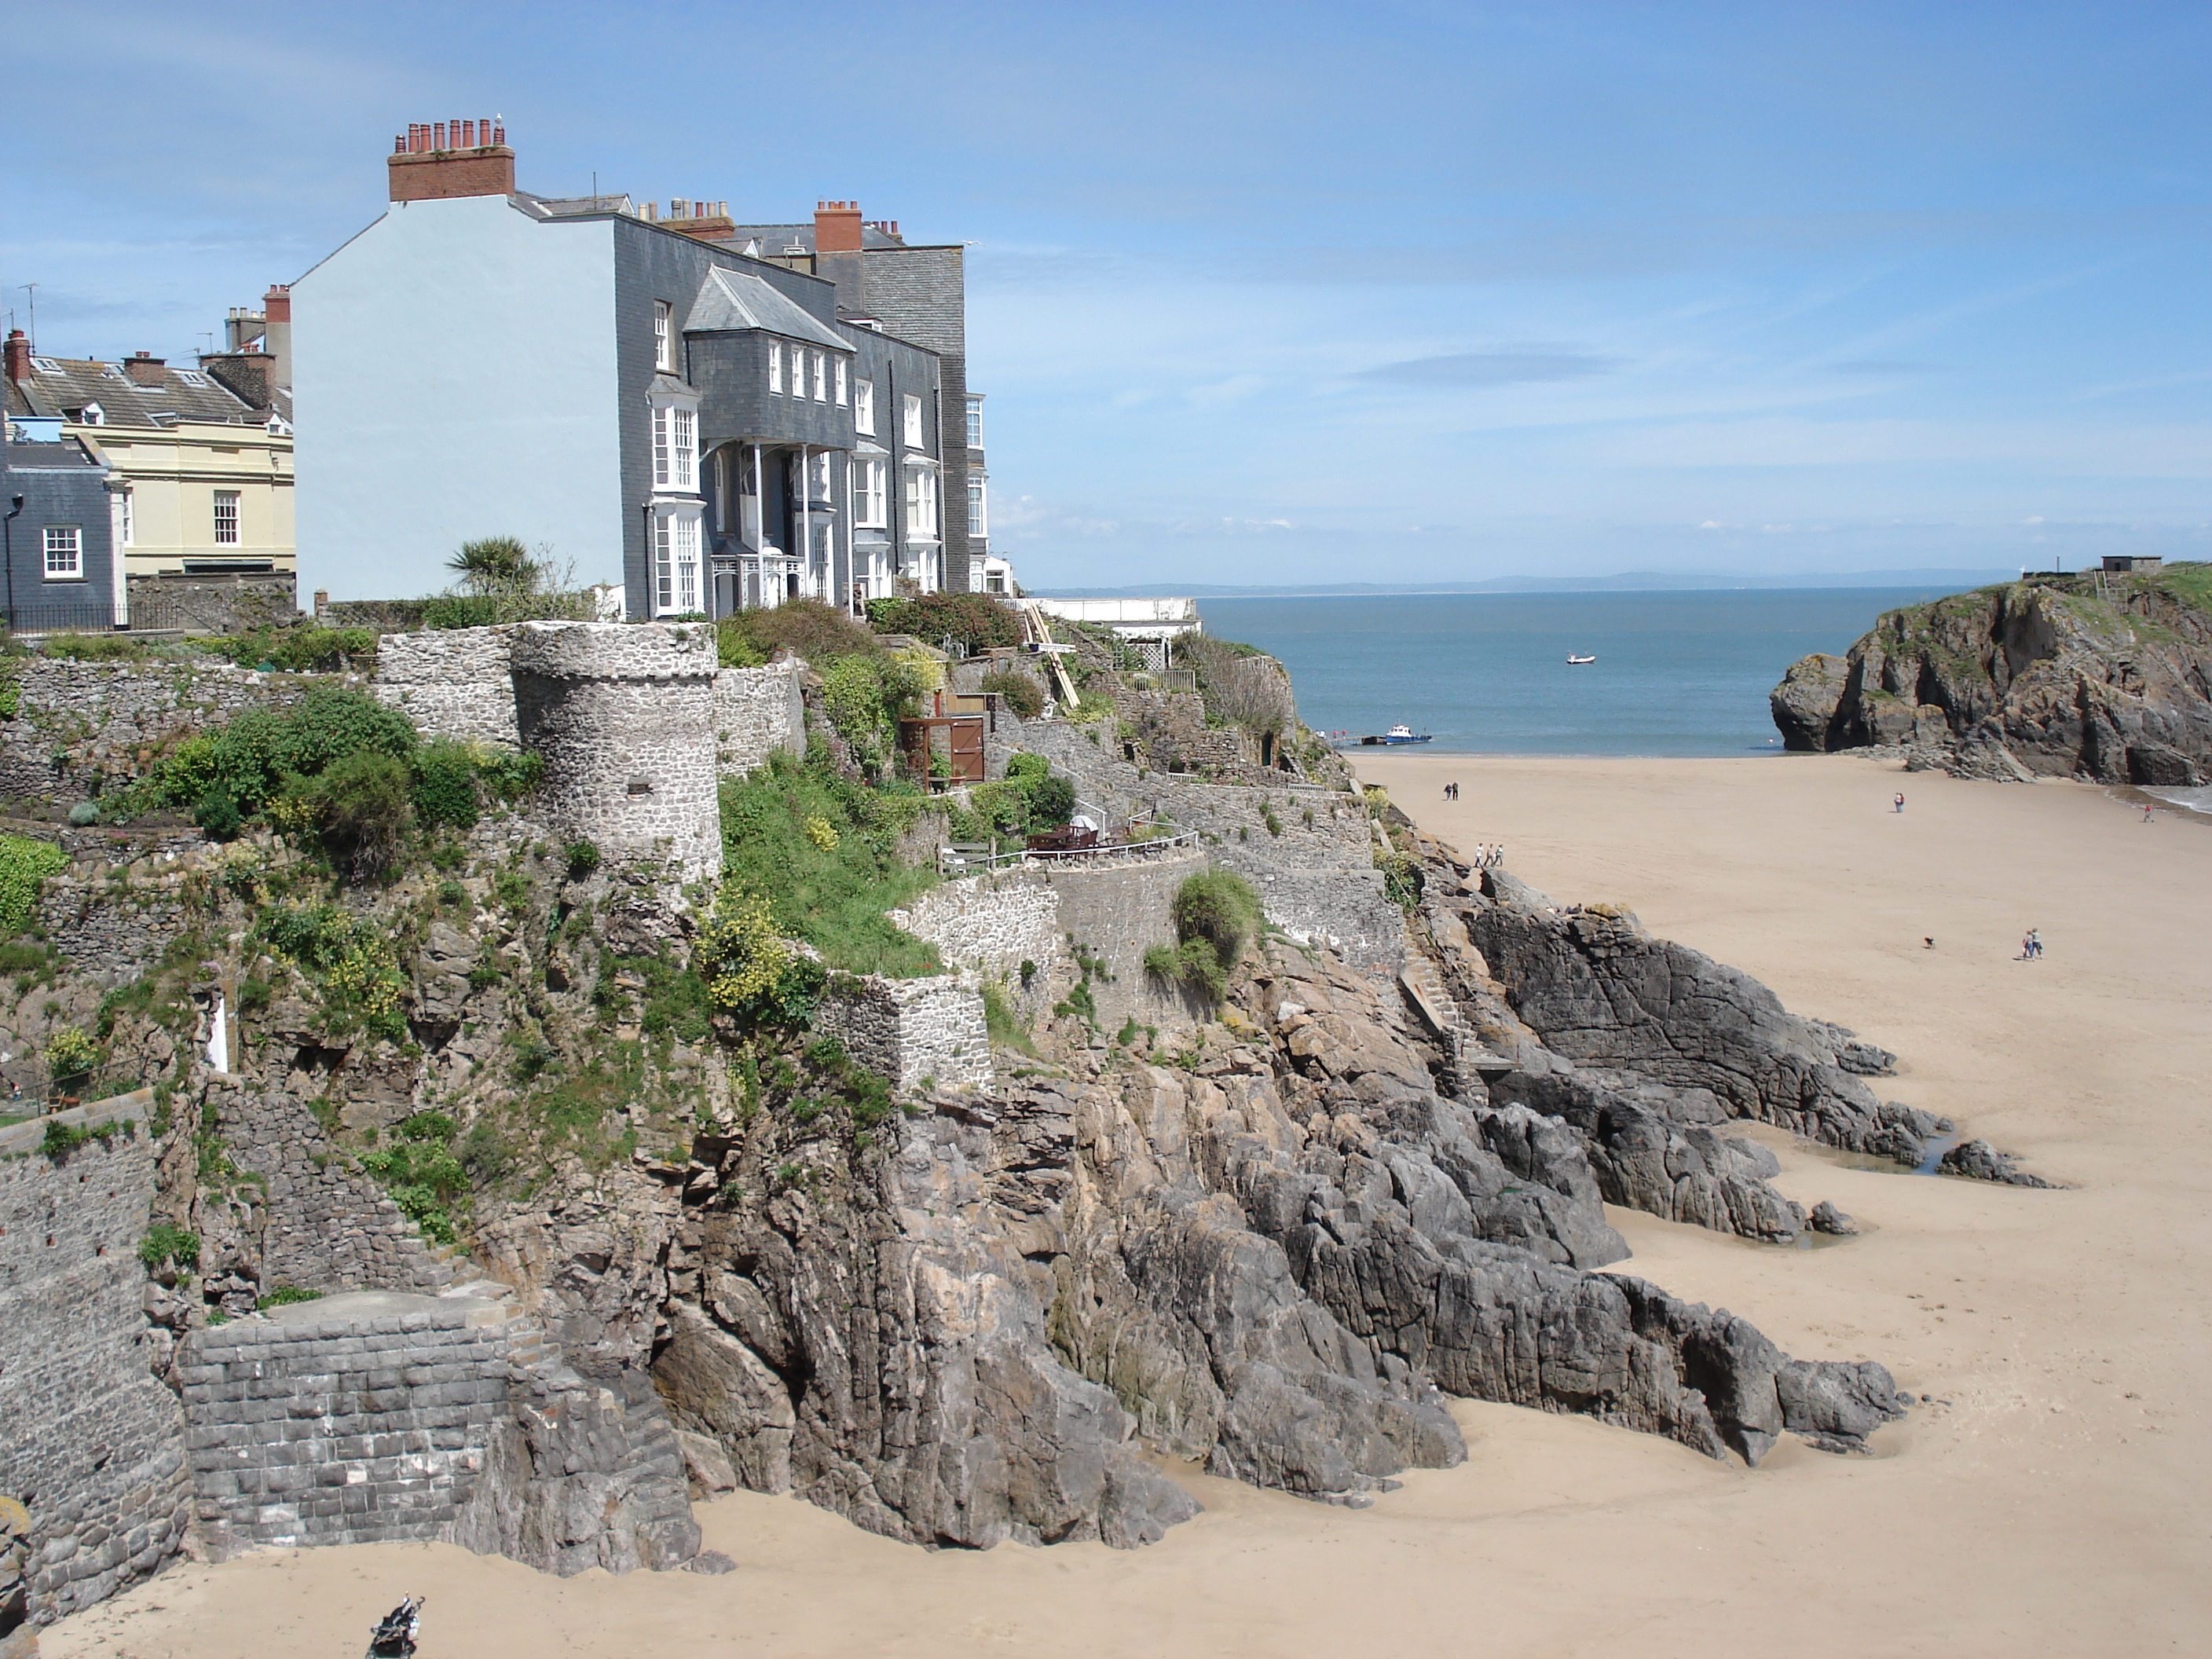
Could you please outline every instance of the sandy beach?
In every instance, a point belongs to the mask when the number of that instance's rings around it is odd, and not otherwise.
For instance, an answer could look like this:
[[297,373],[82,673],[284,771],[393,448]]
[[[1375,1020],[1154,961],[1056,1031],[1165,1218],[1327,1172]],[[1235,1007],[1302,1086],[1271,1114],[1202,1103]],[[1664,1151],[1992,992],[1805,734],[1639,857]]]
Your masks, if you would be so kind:
[[[185,1565],[41,1637],[46,1655],[211,1659],[359,1653],[371,1623],[404,1592],[428,1593],[425,1659],[554,1659],[557,1656],[1225,1656],[2135,1655],[2212,1649],[2203,1370],[2212,1350],[2203,1275],[2212,1237],[2212,826],[2141,810],[2090,786],[1972,784],[1847,757],[1605,761],[1376,754],[1357,763],[1425,827],[1462,848],[1503,842],[1513,872],[1559,900],[1625,903],[1647,925],[1763,978],[1794,1009],[1848,1024],[1902,1057],[1885,1094],[1956,1119],[2068,1190],[2034,1191],[1859,1168],[1771,1133],[1789,1197],[1832,1200],[1867,1232],[1817,1249],[1775,1249],[1612,1210],[1636,1255],[1618,1268],[1748,1316],[1796,1355],[1881,1360],[1923,1405],[1856,1460],[1784,1444],[1756,1472],[1582,1419],[1466,1403],[1469,1460],[1352,1512],[1188,1476],[1208,1512],[1142,1553],[1083,1545],[936,1555],[872,1538],[799,1501],[739,1494],[698,1511],[709,1543],[740,1564],[734,1574],[551,1577],[452,1547],[407,1545],[261,1554],[216,1567]],[[2031,926],[2049,954],[2014,959]]]

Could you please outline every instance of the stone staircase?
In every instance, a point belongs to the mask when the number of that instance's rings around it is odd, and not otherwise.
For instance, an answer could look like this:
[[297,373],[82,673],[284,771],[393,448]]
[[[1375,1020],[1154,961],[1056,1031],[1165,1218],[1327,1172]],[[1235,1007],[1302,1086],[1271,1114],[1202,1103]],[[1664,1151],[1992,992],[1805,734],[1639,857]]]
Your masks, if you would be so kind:
[[1487,1051],[1446,987],[1433,962],[1418,951],[1410,951],[1399,975],[1400,985],[1411,1004],[1443,1046],[1447,1060],[1440,1090],[1455,1100],[1486,1100],[1487,1079],[1511,1068],[1511,1060]]

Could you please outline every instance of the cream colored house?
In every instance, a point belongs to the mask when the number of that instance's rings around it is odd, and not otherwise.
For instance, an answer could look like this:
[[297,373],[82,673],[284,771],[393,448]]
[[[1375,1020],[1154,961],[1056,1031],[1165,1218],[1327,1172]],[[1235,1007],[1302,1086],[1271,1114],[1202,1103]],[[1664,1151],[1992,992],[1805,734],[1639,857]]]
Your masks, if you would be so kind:
[[289,392],[273,385],[265,354],[240,353],[204,359],[197,369],[179,369],[143,353],[118,364],[33,356],[19,338],[8,341],[6,397],[9,418],[59,422],[58,434],[77,439],[108,465],[112,527],[127,577],[290,575],[295,568],[292,437]]

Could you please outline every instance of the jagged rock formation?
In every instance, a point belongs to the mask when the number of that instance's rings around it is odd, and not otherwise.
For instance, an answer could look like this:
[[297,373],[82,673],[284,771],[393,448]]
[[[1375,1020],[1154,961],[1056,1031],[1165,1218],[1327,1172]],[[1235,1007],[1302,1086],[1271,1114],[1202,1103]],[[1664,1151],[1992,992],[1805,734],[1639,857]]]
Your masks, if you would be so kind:
[[1965,775],[2002,779],[2073,775],[2107,782],[2179,787],[2202,783],[2212,772],[2212,593],[2205,565],[2184,564],[2141,574],[2101,573],[1997,586],[1888,613],[1841,659],[1818,653],[1793,665],[1770,697],[1772,716],[1788,749],[1819,752],[1875,745],[1912,745],[1928,763]]

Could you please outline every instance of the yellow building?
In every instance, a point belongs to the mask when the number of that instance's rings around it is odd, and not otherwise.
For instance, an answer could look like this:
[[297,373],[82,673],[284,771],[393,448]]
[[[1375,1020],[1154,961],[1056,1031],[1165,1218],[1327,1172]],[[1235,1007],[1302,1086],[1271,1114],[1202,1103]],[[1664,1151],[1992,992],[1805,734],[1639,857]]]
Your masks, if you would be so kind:
[[142,352],[119,364],[35,356],[17,338],[8,341],[5,392],[9,420],[55,428],[54,435],[76,438],[108,466],[112,525],[128,578],[290,576],[295,569],[293,443],[289,392],[274,384],[273,357],[243,351],[203,359],[198,369],[179,369]]

